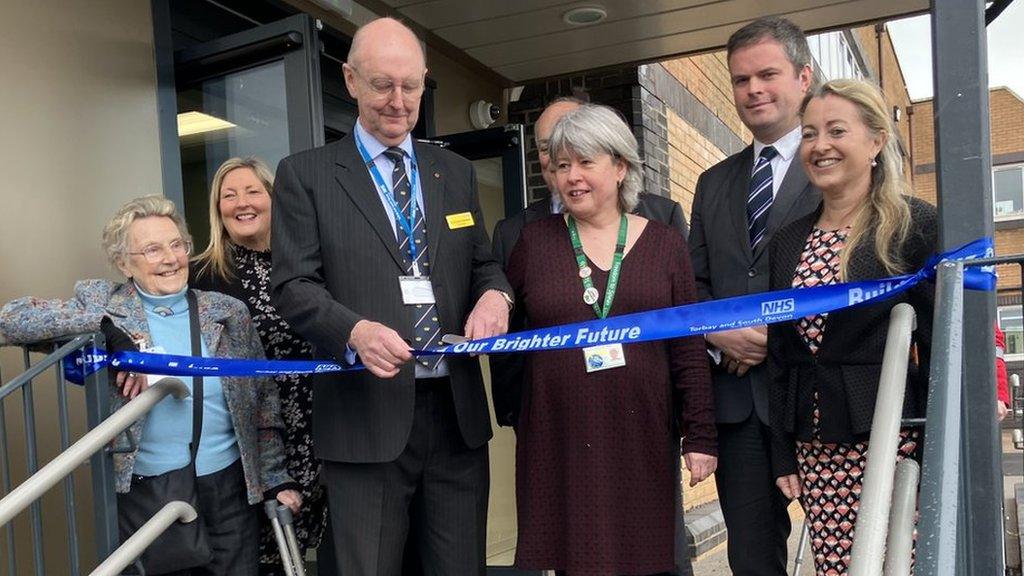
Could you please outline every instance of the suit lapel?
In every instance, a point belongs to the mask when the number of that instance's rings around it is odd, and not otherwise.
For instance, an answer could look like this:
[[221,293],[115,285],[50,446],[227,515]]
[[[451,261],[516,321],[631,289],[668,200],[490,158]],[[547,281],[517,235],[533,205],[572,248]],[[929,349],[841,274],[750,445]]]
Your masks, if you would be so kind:
[[543,200],[532,203],[525,209],[525,223],[529,223],[543,218],[547,216],[551,215],[551,203],[550,199]]
[[441,252],[439,247],[446,227],[443,222],[445,211],[444,180],[446,176],[441,170],[435,156],[429,146],[414,143],[414,148],[417,158],[419,177],[419,181],[422,191],[426,214],[426,231],[430,262],[432,271],[437,270],[438,256]]
[[750,260],[753,256],[749,245],[749,238],[747,214],[747,203],[749,192],[751,172],[753,167],[753,147],[749,146],[737,155],[737,160],[733,165],[733,169],[729,179],[722,191],[729,194],[728,200],[731,217],[735,227],[737,238],[742,239],[741,244],[745,253]]
[[794,157],[791,162],[778,192],[775,196],[770,211],[766,227],[766,241],[762,241],[758,246],[753,255],[755,260],[765,252],[770,240],[781,225],[789,221],[788,216],[799,198],[803,197],[808,184],[808,180],[798,158]]
[[371,178],[368,170],[358,152],[353,135],[349,134],[341,141],[336,159],[336,180],[344,192],[348,194],[357,208],[370,224],[400,270],[404,272],[404,260],[398,249],[396,237],[376,187]]

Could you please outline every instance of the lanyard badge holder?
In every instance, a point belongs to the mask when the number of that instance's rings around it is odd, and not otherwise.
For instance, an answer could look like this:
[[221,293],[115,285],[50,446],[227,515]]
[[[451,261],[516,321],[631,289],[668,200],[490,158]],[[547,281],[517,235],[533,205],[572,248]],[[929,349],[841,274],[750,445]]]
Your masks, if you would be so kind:
[[435,299],[429,277],[421,274],[417,260],[419,251],[414,239],[414,234],[418,212],[416,193],[419,187],[418,170],[416,159],[410,155],[410,169],[408,175],[410,182],[410,192],[412,196],[409,206],[408,214],[403,214],[401,208],[395,200],[393,191],[388,185],[356,133],[355,137],[358,150],[371,175],[374,182],[394,216],[396,225],[401,227],[408,239],[409,255],[412,266],[412,275],[402,275],[398,277],[403,303],[407,305],[435,304]]
[[[591,277],[593,272],[587,262],[574,218],[569,214],[567,221],[571,243],[578,266],[578,272],[583,289],[582,297],[584,302],[592,307],[597,317],[603,319],[608,316],[617,290],[628,231],[628,220],[626,214],[621,216],[614,256],[603,303],[599,306],[599,292],[594,285]],[[622,343],[617,343],[583,348],[586,369],[588,373],[626,366]]]

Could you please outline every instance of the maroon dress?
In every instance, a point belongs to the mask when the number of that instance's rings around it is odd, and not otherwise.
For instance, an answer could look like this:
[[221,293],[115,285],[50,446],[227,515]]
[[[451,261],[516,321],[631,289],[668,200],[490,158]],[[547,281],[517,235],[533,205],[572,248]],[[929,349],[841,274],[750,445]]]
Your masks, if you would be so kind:
[[[678,464],[678,430],[683,434],[683,450],[717,455],[713,400],[705,345],[700,336],[624,346],[626,366],[587,374],[581,349],[532,353],[527,360],[527,379],[517,434],[516,472],[518,521],[517,566],[524,569],[556,569],[591,576],[657,573],[673,569],[675,468]],[[561,216],[553,216],[527,225],[509,260],[508,277],[532,328],[597,319],[594,309],[582,301],[582,288],[566,225]],[[650,221],[622,262],[620,280],[609,317],[692,302],[697,298],[685,239],[675,229]],[[603,300],[609,274],[591,263],[593,281]]]

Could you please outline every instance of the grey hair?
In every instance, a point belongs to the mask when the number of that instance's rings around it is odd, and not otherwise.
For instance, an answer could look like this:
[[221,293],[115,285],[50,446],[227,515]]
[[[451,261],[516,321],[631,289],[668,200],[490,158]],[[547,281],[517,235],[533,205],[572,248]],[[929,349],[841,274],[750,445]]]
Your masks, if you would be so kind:
[[736,31],[729,37],[727,45],[727,61],[736,50],[759,43],[766,39],[774,40],[782,46],[787,57],[798,74],[806,66],[813,67],[813,63],[805,34],[797,25],[785,18],[774,16],[758,19],[748,24]]
[[621,116],[613,109],[603,105],[585,104],[565,114],[556,124],[549,141],[549,149],[554,157],[558,151],[591,158],[604,154],[608,154],[626,164],[626,175],[619,188],[619,208],[625,212],[633,212],[639,201],[639,195],[643,188],[643,167],[636,138]]
[[137,220],[150,217],[166,217],[172,220],[179,230],[183,239],[187,241],[192,241],[185,223],[179,214],[173,202],[160,195],[150,195],[133,199],[122,205],[112,218],[104,227],[102,235],[102,245],[110,264],[116,267],[129,250],[129,231],[132,224]]

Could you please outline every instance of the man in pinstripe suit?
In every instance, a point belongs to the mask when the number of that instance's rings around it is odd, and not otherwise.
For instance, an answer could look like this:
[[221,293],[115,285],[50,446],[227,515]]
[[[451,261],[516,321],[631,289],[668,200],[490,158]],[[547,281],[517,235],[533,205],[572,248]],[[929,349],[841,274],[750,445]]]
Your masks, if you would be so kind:
[[479,364],[472,358],[411,357],[409,350],[435,344],[440,334],[451,332],[478,339],[506,331],[512,292],[490,250],[477,197],[475,174],[471,162],[446,151],[412,142],[409,134],[417,120],[426,71],[423,51],[413,32],[395,20],[384,18],[365,25],[355,34],[344,72],[348,90],[358,100],[359,116],[352,134],[335,143],[283,159],[278,168],[274,195],[272,298],[281,315],[322,353],[354,361],[356,354],[368,370],[338,375],[317,375],[314,380],[313,432],[316,455],[324,461],[323,476],[328,492],[339,572],[347,576],[400,574],[406,536],[413,525],[425,574],[461,576],[484,573],[488,476],[487,440],[492,436]]

